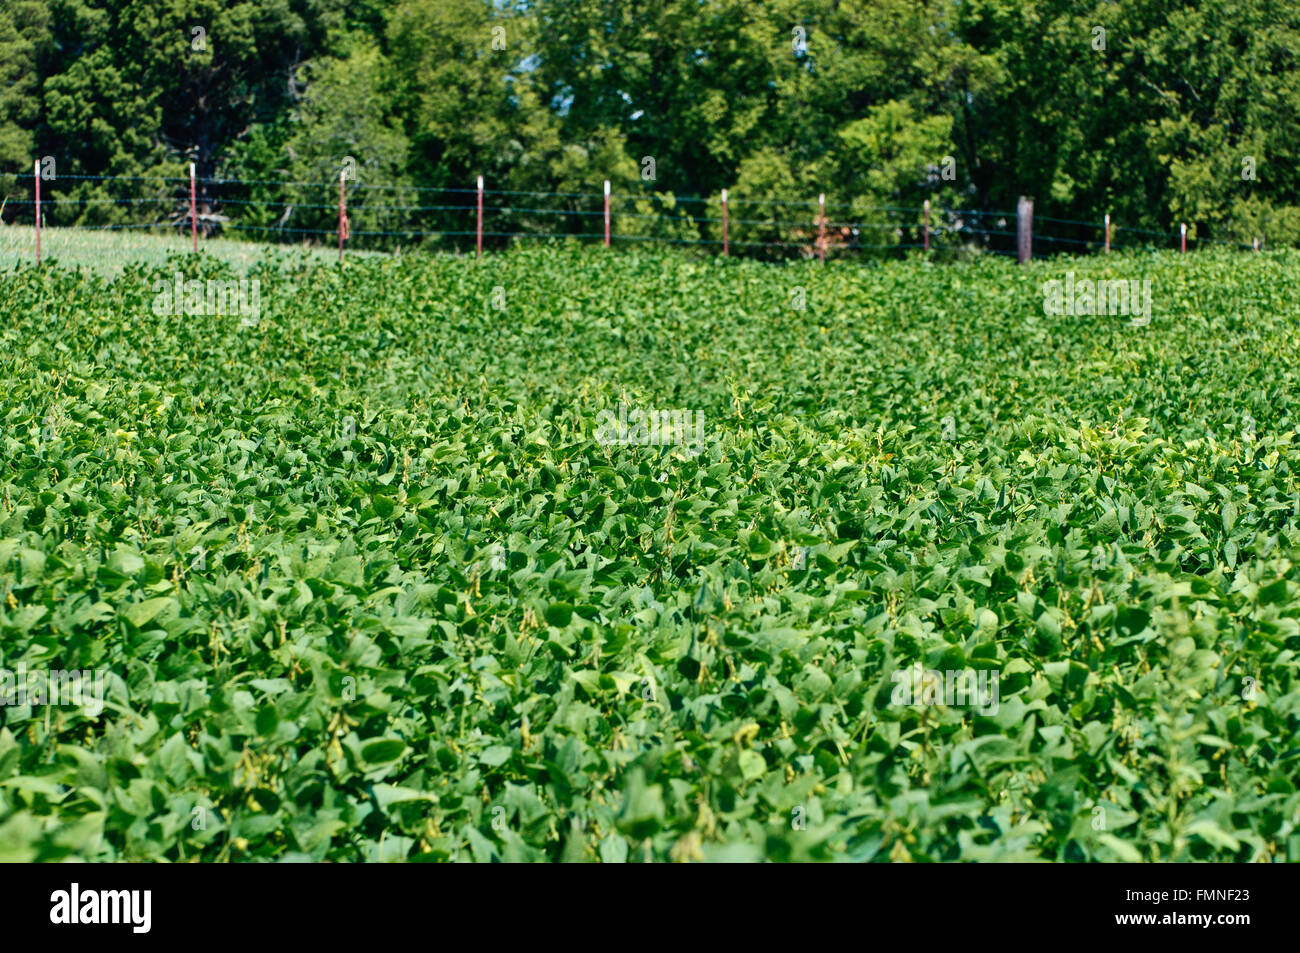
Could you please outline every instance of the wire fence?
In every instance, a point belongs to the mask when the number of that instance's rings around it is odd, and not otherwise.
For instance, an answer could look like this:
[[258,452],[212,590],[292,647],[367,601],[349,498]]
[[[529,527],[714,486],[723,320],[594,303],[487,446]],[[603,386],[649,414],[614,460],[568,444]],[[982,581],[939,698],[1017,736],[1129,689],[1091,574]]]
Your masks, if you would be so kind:
[[[661,243],[767,258],[897,256],[920,250],[949,253],[965,250],[1026,257],[1018,243],[1018,212],[924,205],[916,207],[735,196],[675,196],[651,191],[627,193],[599,192],[554,192],[396,185],[347,180],[332,182],[224,178],[60,174],[44,180],[31,173],[0,173],[0,224],[34,224],[38,205],[42,227],[72,227],[90,230],[178,233],[195,240],[227,236],[266,242],[340,246],[379,251],[425,248],[432,250],[492,250],[530,239],[603,240],[606,244]],[[1111,249],[1224,246],[1248,249],[1259,245],[1200,237],[1181,228],[1169,232],[1125,227],[1102,216],[1097,222],[1034,215],[1032,222],[1032,257],[1103,252]]]

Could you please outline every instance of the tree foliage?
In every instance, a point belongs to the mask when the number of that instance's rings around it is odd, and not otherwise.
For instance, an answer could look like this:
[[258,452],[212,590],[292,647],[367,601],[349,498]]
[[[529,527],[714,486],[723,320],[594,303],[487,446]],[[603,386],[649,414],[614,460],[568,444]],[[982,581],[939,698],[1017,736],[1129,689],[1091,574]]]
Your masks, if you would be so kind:
[[[714,200],[723,187],[754,199],[808,199],[824,191],[858,215],[879,206],[917,206],[924,199],[971,210],[1007,210],[1028,193],[1042,214],[1094,222],[1107,210],[1129,227],[1167,229],[1187,220],[1196,236],[1289,243],[1300,239],[1300,172],[1290,154],[1300,141],[1299,8],[1279,0],[798,0],[645,0],[508,0],[287,0],[183,4],[176,0],[5,0],[0,10],[0,156],[4,172],[21,173],[35,153],[55,155],[61,169],[88,175],[177,175],[191,159],[205,178],[331,180],[347,155],[366,172],[360,182],[468,189],[481,173],[497,188],[541,192],[592,192],[608,177],[623,191],[645,192],[642,210],[680,214],[683,199]],[[291,200],[295,208],[241,210],[246,222],[319,226],[307,199],[286,186],[237,193],[244,204]],[[464,217],[442,208],[387,224],[451,228]],[[123,221],[131,210],[109,205],[67,209],[67,216]],[[716,224],[697,206],[680,233],[716,238]],[[62,194],[80,198],[120,194],[120,184],[83,183]],[[511,227],[555,229],[555,221],[519,214]],[[575,215],[567,231],[589,228]]]

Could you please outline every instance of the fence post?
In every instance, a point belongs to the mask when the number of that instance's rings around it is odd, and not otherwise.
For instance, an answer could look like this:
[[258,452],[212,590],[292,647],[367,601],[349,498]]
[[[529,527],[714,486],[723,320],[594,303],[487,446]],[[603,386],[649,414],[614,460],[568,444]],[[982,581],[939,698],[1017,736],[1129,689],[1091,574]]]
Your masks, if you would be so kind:
[[196,200],[195,169],[195,164],[190,162],[190,210],[193,251],[197,255],[197,223]]
[[723,249],[723,254],[725,258],[729,255],[728,234],[728,205],[727,201],[728,191],[724,187],[721,194],[722,200]]
[[1180,253],[1186,253],[1186,233],[1187,229],[1185,223],[1180,223]]
[[341,169],[339,181],[338,224],[338,261],[341,267],[343,261],[343,245],[347,228],[345,204],[345,170]]
[[924,200],[924,219],[923,242],[923,250],[928,252],[930,245],[930,199]]
[[476,258],[481,258],[482,248],[482,232],[484,181],[483,176],[479,175],[477,179],[477,211],[476,234]]
[[1259,252],[1259,240],[1256,236],[1253,240],[1253,252]]
[[604,180],[604,244],[607,249],[610,245],[610,184],[609,180]]
[[825,219],[824,202],[825,196],[823,192],[819,196],[819,235],[818,242],[819,260],[824,265],[825,257],[826,244],[825,237]]
[[1104,226],[1105,234],[1105,253],[1110,254],[1111,236],[1111,227],[1110,214],[1106,212]]
[[40,264],[41,254],[41,203],[40,180],[40,162],[38,158],[34,163],[35,210],[36,246],[36,263]]
[[1032,257],[1032,232],[1033,200],[1021,195],[1018,200],[1017,215],[1017,227],[1016,231],[1018,263],[1023,264],[1029,262]]

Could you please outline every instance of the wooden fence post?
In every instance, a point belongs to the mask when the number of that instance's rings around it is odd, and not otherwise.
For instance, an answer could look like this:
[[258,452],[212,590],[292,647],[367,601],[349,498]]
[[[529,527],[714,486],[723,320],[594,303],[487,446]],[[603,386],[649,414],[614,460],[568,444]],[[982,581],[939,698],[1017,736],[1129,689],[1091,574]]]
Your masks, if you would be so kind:
[[826,244],[825,235],[825,217],[824,204],[825,196],[822,192],[819,196],[819,236],[818,240],[819,260],[824,265]]
[[1111,223],[1110,214],[1106,212],[1104,225],[1105,233],[1105,253],[1109,255],[1111,248]]
[[609,180],[604,180],[604,244],[606,248],[610,247],[610,184]]
[[928,252],[930,245],[930,199],[924,200],[924,220],[923,243],[923,250]]
[[1024,264],[1030,261],[1032,257],[1032,232],[1033,200],[1021,195],[1018,201],[1016,234],[1018,263]]
[[36,263],[40,264],[41,254],[41,202],[40,179],[40,162],[38,158],[34,163],[35,212],[36,244]]
[[196,255],[197,252],[197,220],[196,203],[195,164],[190,162],[190,210],[193,250]]
[[484,181],[483,176],[479,175],[477,179],[477,208],[476,231],[476,258],[481,258],[482,248],[483,216],[483,207]]
[[347,225],[345,199],[345,179],[346,171],[341,168],[339,182],[338,217],[338,261],[341,267],[343,260],[343,244],[348,230]]
[[728,192],[726,188],[721,191],[722,207],[723,245],[723,254],[725,258],[729,255],[728,216]]

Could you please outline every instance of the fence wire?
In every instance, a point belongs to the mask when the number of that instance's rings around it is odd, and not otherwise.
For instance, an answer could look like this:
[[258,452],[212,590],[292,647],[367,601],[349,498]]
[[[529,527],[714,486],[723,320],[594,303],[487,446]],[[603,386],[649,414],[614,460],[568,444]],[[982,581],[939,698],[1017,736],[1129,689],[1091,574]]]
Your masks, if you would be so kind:
[[[500,248],[522,239],[604,240],[607,232],[589,227],[607,216],[609,241],[732,249],[759,256],[837,257],[907,253],[926,247],[939,253],[973,249],[1000,254],[1016,254],[1016,212],[991,209],[891,206],[738,196],[679,196],[656,193],[555,192],[420,186],[343,180],[348,247],[388,251],[414,242],[434,248],[473,249],[481,238],[486,249]],[[61,174],[40,184],[40,210],[43,227],[72,227],[94,231],[143,230],[190,235],[192,228],[206,240],[226,234],[254,233],[264,241],[327,244],[337,240],[340,225],[339,182],[307,182],[289,179]],[[1104,222],[1034,215],[1031,253],[1036,257],[1097,252],[1107,248]],[[33,173],[0,173],[0,224],[34,224],[37,201]],[[1111,221],[1109,247],[1182,247],[1182,233],[1125,227]],[[1217,245],[1249,249],[1249,243],[1186,235],[1187,248]],[[117,191],[120,195],[89,194],[90,189]],[[413,202],[392,201],[405,193]],[[884,241],[862,240],[872,234]]]

